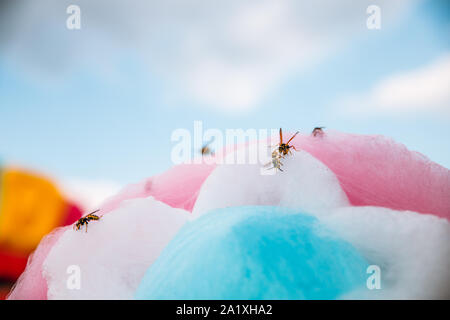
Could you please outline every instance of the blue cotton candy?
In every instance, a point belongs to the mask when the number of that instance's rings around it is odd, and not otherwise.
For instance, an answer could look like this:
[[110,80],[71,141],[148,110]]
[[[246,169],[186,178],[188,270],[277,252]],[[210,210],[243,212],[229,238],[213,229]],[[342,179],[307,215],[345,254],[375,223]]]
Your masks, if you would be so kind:
[[367,263],[349,243],[339,239],[323,227],[316,218],[284,208],[265,206],[244,206],[214,210],[193,221],[186,224],[169,244],[157,260],[147,271],[136,292],[136,299],[334,299],[354,289],[365,287]]

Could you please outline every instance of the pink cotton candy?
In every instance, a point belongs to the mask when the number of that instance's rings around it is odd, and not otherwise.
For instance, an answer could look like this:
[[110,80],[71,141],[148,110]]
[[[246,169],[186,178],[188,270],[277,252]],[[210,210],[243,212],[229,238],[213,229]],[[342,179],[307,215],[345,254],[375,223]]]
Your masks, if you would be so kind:
[[[397,210],[409,210],[424,213],[429,213],[450,219],[450,170],[431,161],[420,153],[409,150],[403,145],[381,135],[362,135],[342,133],[328,130],[316,137],[300,134],[291,142],[299,150],[305,150],[321,161],[333,171],[339,180],[352,205],[359,206],[371,205],[385,207]],[[292,135],[286,133],[286,138]]]
[[123,201],[136,198],[142,198],[152,196],[157,200],[163,202],[172,207],[191,211],[197,198],[200,188],[205,180],[215,167],[215,165],[202,163],[203,164],[181,164],[173,167],[167,171],[159,175],[147,179],[139,183],[127,186],[117,195],[107,199],[101,207],[101,213],[103,214],[117,208]]
[[47,283],[43,276],[42,271],[43,263],[47,257],[51,249],[63,233],[67,227],[59,227],[42,239],[38,247],[28,259],[28,263],[26,269],[19,278],[10,293],[7,299],[12,300],[47,300]]
[[191,164],[189,165],[179,165],[174,167],[165,173],[161,175],[154,177],[153,182],[153,188],[150,193],[155,199],[165,203],[173,207],[191,211],[198,196],[199,191],[203,183],[215,167],[215,165],[201,164]]

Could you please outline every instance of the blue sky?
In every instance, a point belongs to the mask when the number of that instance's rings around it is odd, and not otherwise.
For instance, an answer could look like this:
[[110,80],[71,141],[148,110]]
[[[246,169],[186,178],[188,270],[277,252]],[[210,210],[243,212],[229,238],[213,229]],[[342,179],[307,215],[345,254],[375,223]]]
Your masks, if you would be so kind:
[[[384,19],[384,8],[381,4],[382,26],[381,30],[368,30],[365,26],[366,15],[363,7],[359,24],[350,24],[337,33],[326,34],[336,26],[328,21],[316,22],[325,29],[313,36],[324,42],[331,39],[332,44],[324,49],[319,41],[320,52],[315,59],[314,53],[297,58],[307,61],[297,68],[296,56],[287,55],[293,64],[272,63],[272,55],[253,57],[263,64],[252,66],[244,77],[252,79],[267,75],[280,80],[274,81],[255,81],[262,89],[256,90],[249,103],[240,99],[215,101],[215,86],[205,98],[189,92],[190,80],[181,81],[191,70],[178,71],[179,62],[197,64],[197,59],[172,50],[165,39],[152,39],[151,45],[140,46],[146,38],[141,24],[135,46],[133,34],[120,40],[100,29],[93,41],[85,40],[93,29],[87,21],[79,31],[55,30],[51,22],[48,29],[22,28],[14,40],[0,48],[0,154],[3,163],[15,163],[63,177],[77,177],[94,180],[112,180],[126,185],[170,168],[171,132],[178,128],[193,129],[193,120],[202,120],[205,128],[284,128],[309,133],[312,128],[319,125],[347,132],[367,134],[381,134],[391,137],[450,169],[450,107],[448,99],[441,108],[419,108],[398,112],[365,112],[365,99],[361,101],[362,112],[353,114],[340,108],[338,102],[349,96],[367,96],[368,92],[389,77],[427,68],[449,53],[449,7],[445,1],[413,1],[398,12]],[[219,57],[229,65],[245,69],[249,62],[241,57],[251,49],[245,45],[228,61],[221,52]],[[34,31],[43,42],[27,44]],[[89,9],[80,1],[81,12],[89,19]],[[270,65],[266,73],[255,72],[264,68],[266,60]],[[54,51],[72,55],[52,57]],[[203,51],[215,52],[216,46]],[[236,103],[229,111],[226,105]],[[68,41],[76,46],[65,46]],[[16,24],[22,18],[18,13]],[[63,15],[54,21],[66,19]]]

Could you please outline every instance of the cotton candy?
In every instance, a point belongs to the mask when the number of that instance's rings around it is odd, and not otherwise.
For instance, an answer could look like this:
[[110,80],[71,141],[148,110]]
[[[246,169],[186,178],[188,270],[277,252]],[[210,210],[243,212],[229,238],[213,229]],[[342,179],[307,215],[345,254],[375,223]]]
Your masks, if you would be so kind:
[[42,239],[38,247],[29,257],[26,269],[19,278],[8,296],[8,300],[47,300],[47,291],[48,291],[46,279],[43,277],[42,270],[42,266],[50,250],[57,241],[65,229],[61,227],[56,229]]
[[[188,211],[173,208],[150,197],[124,202],[121,207],[107,214],[97,221],[89,222],[88,233],[83,230],[75,231],[71,228],[66,228],[49,253],[43,265],[43,274],[48,283],[48,299],[131,299],[144,272],[156,259],[162,250],[188,218]],[[80,271],[80,289],[71,289],[67,286],[69,266],[76,266]]]
[[448,220],[431,215],[425,215],[408,211],[397,211],[385,208],[375,207],[349,207],[338,209],[326,216],[319,218],[322,224],[356,247],[361,255],[372,265],[378,265],[381,269],[381,290],[356,290],[340,298],[368,299],[450,299],[450,224]]
[[[126,187],[116,195],[106,200],[101,206],[98,214],[105,215],[121,207],[125,202],[140,198],[144,198],[154,195],[157,199],[166,201],[170,205],[175,208],[180,208],[191,210],[196,199],[199,188],[209,173],[213,170],[214,165],[203,164],[179,165],[174,167],[161,175],[149,178],[137,184],[133,184]],[[25,271],[9,294],[8,299],[47,299],[47,282],[42,275],[43,271],[42,265],[53,246],[57,241],[62,232],[62,229],[57,229],[42,240],[32,257],[30,257]]]
[[297,211],[282,208],[262,206],[251,206],[247,207],[232,207],[207,213],[198,219],[186,224],[144,276],[135,296],[139,299],[333,299],[345,293],[365,285],[365,271],[368,264],[350,244],[340,239],[324,227],[314,218]]
[[198,192],[204,181],[216,166],[209,164],[202,163],[200,164],[181,164],[173,167],[163,174],[149,178],[137,184],[133,184],[125,188],[117,195],[106,200],[102,207],[102,211],[105,213],[118,207],[123,201],[135,198],[140,198],[152,196],[156,199],[165,203],[173,207],[191,211],[197,198]]
[[393,140],[380,135],[362,135],[342,133],[330,130],[326,130],[323,135],[316,137],[300,134],[292,140],[292,144],[299,150],[305,150],[322,162],[336,175],[351,204],[357,206],[379,206],[399,210],[408,210],[423,213],[432,214],[450,219],[450,171],[446,168],[436,164],[420,153],[408,150],[405,146]]
[[304,150],[283,159],[283,172],[265,167],[258,163],[252,164],[226,164],[218,166],[208,177],[202,186],[193,211],[194,218],[213,209],[231,206],[254,205],[266,205],[290,207],[307,212],[327,213],[329,209],[349,205],[347,197],[340,186],[338,180],[331,170]]
[[[186,248],[180,254],[184,259],[186,269],[181,270],[194,278],[207,275],[212,270],[210,277],[219,277],[221,269],[216,272],[208,260],[191,258],[199,257],[200,241],[215,243],[230,248],[229,238],[242,239],[221,224],[243,225],[249,236],[253,233],[248,221],[258,225],[257,213],[263,212],[262,220],[282,230],[279,241],[266,243],[282,253],[282,247],[291,245],[278,221],[282,225],[296,225],[288,215],[307,217],[299,219],[298,226],[313,245],[326,234],[331,235],[330,248],[343,243],[367,265],[379,266],[381,271],[381,289],[370,290],[364,285],[368,276],[364,268],[364,280],[358,275],[358,279],[335,283],[321,291],[321,297],[343,299],[404,298],[449,298],[450,278],[449,254],[450,176],[449,170],[430,161],[426,157],[382,136],[368,136],[347,134],[326,130],[324,134],[316,137],[299,135],[291,141],[299,151],[282,159],[284,173],[264,165],[271,157],[257,163],[235,164],[205,164],[179,165],[160,175],[149,178],[138,184],[129,186],[100,206],[101,220],[89,224],[89,232],[58,229],[42,241],[10,296],[11,299],[46,299],[112,298],[116,299],[164,297],[170,288],[180,288],[176,269],[171,260],[158,255],[188,219],[196,236],[191,247],[192,237],[184,232],[177,235],[170,248]],[[284,269],[249,255],[263,265],[268,264],[267,274],[259,273],[258,282],[282,283],[264,296],[257,284],[254,291],[244,291],[245,295],[261,298],[280,298],[287,297],[316,298],[310,291],[287,286],[285,280],[273,278]],[[67,266],[73,263],[82,266],[82,276],[89,280],[77,291],[68,291],[66,286]],[[218,264],[243,266],[245,255],[239,253],[248,245],[242,241],[232,245],[236,252],[222,258],[211,253]],[[208,299],[224,294],[219,284],[211,291],[205,291],[194,282],[189,285],[196,290],[187,297],[200,297]],[[149,281],[139,282],[144,275],[150,278],[158,274],[178,281],[151,287]],[[221,212],[221,218],[209,218],[216,223],[197,231],[197,221],[202,221],[215,212]],[[250,215],[242,206],[277,207],[268,213],[263,210],[252,211],[255,216],[253,220],[245,220]],[[157,236],[158,231],[151,232],[156,224],[151,215],[156,214],[165,234]],[[149,235],[136,233],[137,224],[148,227]],[[229,295],[220,297],[236,299],[243,296],[240,292],[231,290]],[[236,283],[246,275],[239,272],[230,279]],[[229,152],[218,156],[216,160],[226,160],[234,154]],[[265,227],[254,231],[270,236],[272,231]],[[255,141],[238,148],[251,148],[259,142]],[[316,256],[321,262],[329,258],[325,254]],[[323,279],[311,273],[311,278],[321,283]],[[114,280],[106,284],[104,275]],[[236,216],[222,218],[230,212]],[[342,282],[356,285],[342,286]],[[187,235],[182,242],[180,234]],[[292,268],[288,265],[285,269],[291,272]]]

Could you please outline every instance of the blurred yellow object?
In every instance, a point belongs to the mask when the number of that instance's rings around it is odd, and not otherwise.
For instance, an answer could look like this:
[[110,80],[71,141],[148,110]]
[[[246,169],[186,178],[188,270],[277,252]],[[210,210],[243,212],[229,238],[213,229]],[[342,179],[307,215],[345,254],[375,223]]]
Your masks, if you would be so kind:
[[0,248],[3,250],[10,250],[15,252],[30,253],[37,245],[41,238],[61,223],[62,215],[60,214],[65,208],[65,202],[63,197],[54,185],[46,179],[24,171],[4,168],[1,179],[0,192]]

